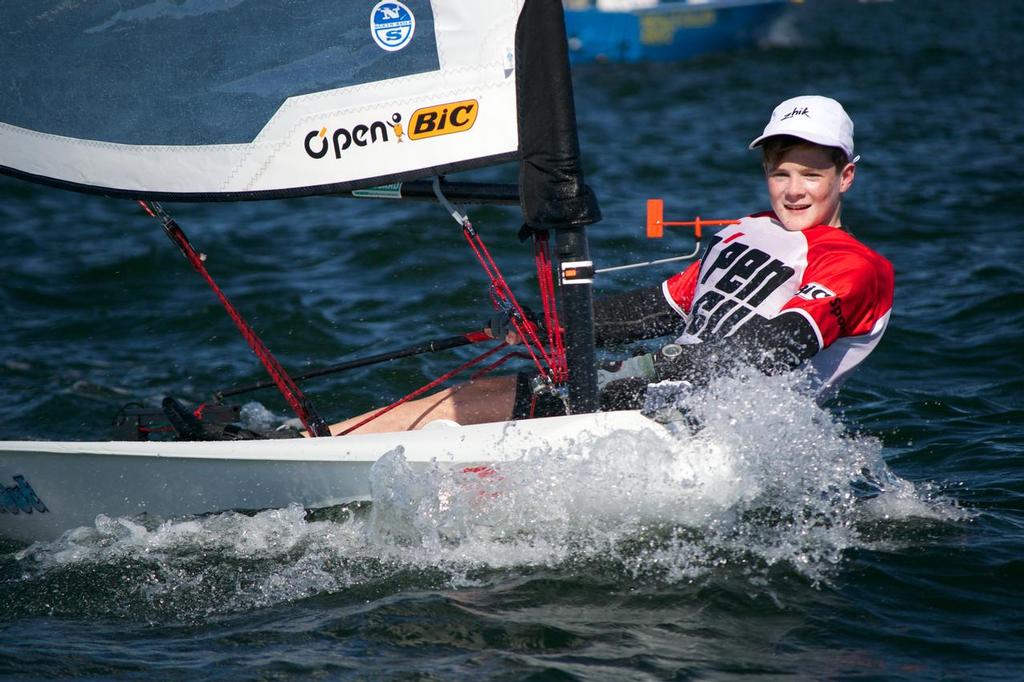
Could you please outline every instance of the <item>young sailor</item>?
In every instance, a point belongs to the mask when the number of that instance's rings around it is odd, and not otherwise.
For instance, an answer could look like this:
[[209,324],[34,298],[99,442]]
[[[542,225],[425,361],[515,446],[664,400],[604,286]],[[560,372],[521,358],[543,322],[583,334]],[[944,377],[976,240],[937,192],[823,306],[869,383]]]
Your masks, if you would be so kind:
[[[853,184],[856,171],[852,121],[837,100],[819,96],[799,96],[777,105],[763,133],[749,144],[750,149],[761,147],[771,211],[751,215],[715,234],[699,262],[656,286],[595,301],[595,333],[599,344],[607,345],[676,334],[677,340],[658,351],[598,369],[603,409],[639,408],[648,383],[671,379],[702,385],[737,363],[747,363],[769,374],[809,365],[819,399],[829,398],[878,343],[888,323],[894,292],[893,268],[886,259],[855,239],[841,224],[842,197]],[[528,375],[482,378],[402,405],[359,428],[356,433],[415,429],[439,418],[466,424],[559,414],[565,409],[559,400],[534,401]],[[360,416],[330,427],[338,434],[364,418]]]

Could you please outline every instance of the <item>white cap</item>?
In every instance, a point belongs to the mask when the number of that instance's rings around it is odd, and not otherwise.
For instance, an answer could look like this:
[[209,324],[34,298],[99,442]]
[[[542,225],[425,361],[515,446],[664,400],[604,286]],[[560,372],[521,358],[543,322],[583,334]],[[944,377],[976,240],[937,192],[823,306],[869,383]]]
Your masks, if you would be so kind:
[[753,149],[762,144],[767,138],[779,135],[789,135],[821,145],[842,149],[851,162],[856,162],[859,157],[854,158],[853,123],[839,102],[830,98],[814,95],[806,95],[789,99],[778,105],[774,110],[763,134],[750,143],[749,148]]

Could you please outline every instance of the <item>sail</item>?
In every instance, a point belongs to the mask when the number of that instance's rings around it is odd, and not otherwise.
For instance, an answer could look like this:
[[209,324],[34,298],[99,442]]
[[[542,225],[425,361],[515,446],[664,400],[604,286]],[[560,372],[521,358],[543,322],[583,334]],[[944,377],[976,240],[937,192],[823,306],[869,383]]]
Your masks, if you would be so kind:
[[0,83],[0,171],[76,190],[155,199],[218,200],[283,197],[337,192],[494,163],[519,157],[516,33],[523,7],[536,0],[381,0],[292,0],[283,4],[248,0],[98,0],[86,3],[63,0],[6,0],[0,4],[0,61],[5,67]]
[[583,181],[561,0],[290,0],[284,4],[247,0],[3,0],[0,11],[0,172],[66,189],[142,199],[204,201],[263,199],[345,192],[519,159],[518,194],[525,226],[540,231],[555,230],[562,275],[570,406],[576,412],[597,409],[592,312],[592,271],[584,227],[601,219],[596,199]]

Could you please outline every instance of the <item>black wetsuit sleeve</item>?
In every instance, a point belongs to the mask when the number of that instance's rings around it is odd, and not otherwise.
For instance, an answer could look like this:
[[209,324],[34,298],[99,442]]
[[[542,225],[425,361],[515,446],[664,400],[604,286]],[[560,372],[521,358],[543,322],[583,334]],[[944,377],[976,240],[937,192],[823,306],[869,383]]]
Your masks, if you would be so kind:
[[655,286],[596,299],[594,303],[594,317],[595,339],[597,345],[602,346],[632,342],[672,334],[677,335],[682,332],[684,321],[665,299],[659,284]]
[[712,379],[738,364],[750,365],[769,375],[792,370],[821,350],[818,337],[811,323],[798,312],[785,312],[770,320],[758,316],[745,324],[731,336],[721,340],[682,346],[682,353],[671,361],[659,353],[655,355],[655,368],[658,380],[686,380],[697,385],[705,385]]

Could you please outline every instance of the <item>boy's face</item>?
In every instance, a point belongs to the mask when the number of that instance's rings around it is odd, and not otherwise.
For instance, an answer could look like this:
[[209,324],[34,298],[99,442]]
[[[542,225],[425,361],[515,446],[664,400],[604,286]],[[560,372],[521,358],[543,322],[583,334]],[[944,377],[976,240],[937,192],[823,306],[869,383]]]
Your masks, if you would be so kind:
[[840,226],[840,212],[841,196],[853,184],[855,165],[847,164],[841,171],[837,170],[827,150],[818,146],[809,144],[795,147],[782,154],[774,167],[766,168],[767,185],[772,208],[786,229],[792,231],[801,231],[817,225]]

